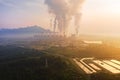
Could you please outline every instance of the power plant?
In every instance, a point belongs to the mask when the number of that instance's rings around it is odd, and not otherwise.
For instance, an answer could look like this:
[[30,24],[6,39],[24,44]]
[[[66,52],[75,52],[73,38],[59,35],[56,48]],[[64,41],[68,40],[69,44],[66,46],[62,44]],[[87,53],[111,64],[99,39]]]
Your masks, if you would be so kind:
[[82,15],[81,11],[81,7],[84,1],[85,0],[73,0],[75,1],[71,0],[45,0],[45,3],[48,7],[48,11],[50,14],[52,18],[51,20],[50,18],[50,23],[51,21],[50,25],[53,26],[53,30],[54,32],[58,32],[63,35],[67,35],[68,28],[70,25],[71,20],[74,20],[74,26],[75,26],[74,28],[76,32],[76,35],[78,35],[80,24],[81,17]]
[[61,34],[58,32],[43,32],[45,33],[40,33],[36,35],[34,35],[34,38],[37,38],[43,40],[44,39],[49,40],[53,39],[54,40],[66,38],[66,36],[62,34]]

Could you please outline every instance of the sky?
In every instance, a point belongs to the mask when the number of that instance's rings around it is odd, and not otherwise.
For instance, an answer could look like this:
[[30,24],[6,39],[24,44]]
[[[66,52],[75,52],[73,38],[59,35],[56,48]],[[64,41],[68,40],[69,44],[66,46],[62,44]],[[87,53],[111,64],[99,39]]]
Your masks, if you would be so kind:
[[[120,36],[120,4],[120,0],[85,0],[85,1],[82,7],[82,18],[80,24],[81,25],[79,31],[80,34],[90,34],[107,35]],[[0,28],[17,28],[22,27],[35,25],[39,25],[43,27],[44,28],[50,29],[52,27],[49,27],[50,23],[49,21],[50,17],[49,13],[48,15],[48,10],[46,5],[44,4],[44,0],[0,0]],[[70,29],[72,33],[73,31],[72,27]]]

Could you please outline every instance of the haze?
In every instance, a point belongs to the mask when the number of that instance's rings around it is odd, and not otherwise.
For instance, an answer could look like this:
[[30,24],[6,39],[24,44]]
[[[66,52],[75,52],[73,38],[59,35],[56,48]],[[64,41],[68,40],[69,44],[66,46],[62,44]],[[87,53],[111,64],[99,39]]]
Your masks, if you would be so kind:
[[[120,0],[85,0],[85,1],[82,7],[82,18],[80,24],[81,25],[79,31],[80,34],[86,34],[101,35],[118,36],[120,36],[120,22],[119,24],[120,18]],[[39,25],[45,28],[47,28],[51,29],[49,20],[50,18],[48,12],[47,7],[44,3],[44,0],[9,0],[0,0],[0,28],[15,28],[28,26],[35,25]],[[73,28],[71,27],[74,25],[71,25],[70,32],[74,32]]]

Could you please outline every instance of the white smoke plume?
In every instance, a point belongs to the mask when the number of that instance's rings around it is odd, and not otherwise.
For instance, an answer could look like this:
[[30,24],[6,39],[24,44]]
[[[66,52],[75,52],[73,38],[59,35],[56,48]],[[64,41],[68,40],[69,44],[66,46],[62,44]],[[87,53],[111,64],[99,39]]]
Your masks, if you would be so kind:
[[76,33],[78,33],[80,18],[81,20],[81,13],[79,12],[81,8],[82,4],[84,1],[85,0],[45,0],[45,4],[47,4],[49,11],[49,13],[54,15],[55,16],[54,23],[54,31],[55,31],[57,27],[60,32],[61,33],[65,34],[70,22],[73,16],[75,19],[75,24],[76,28],[75,26]]
[[77,36],[79,34],[79,30],[81,17],[82,14],[81,13],[77,13],[75,16],[75,29]]

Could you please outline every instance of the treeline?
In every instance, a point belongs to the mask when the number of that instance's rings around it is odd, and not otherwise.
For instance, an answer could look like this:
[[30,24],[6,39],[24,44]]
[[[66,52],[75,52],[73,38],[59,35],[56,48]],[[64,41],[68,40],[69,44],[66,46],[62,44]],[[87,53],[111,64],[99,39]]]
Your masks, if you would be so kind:
[[94,57],[102,59],[109,58],[109,59],[114,58],[119,60],[120,58],[120,48],[118,48],[106,45],[95,45],[92,44],[88,46],[83,48],[83,47],[76,48],[66,47],[52,47],[47,50],[46,51],[52,54],[57,54],[65,56],[70,58],[77,57]]

